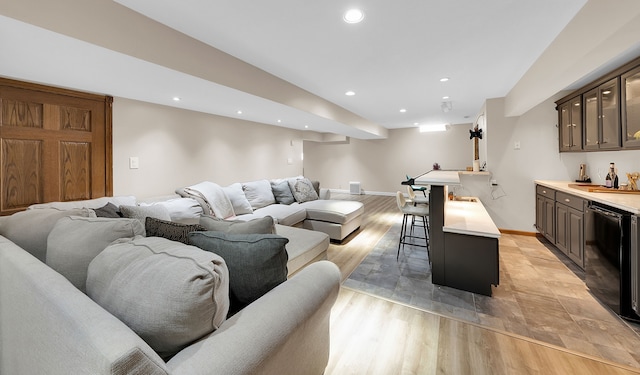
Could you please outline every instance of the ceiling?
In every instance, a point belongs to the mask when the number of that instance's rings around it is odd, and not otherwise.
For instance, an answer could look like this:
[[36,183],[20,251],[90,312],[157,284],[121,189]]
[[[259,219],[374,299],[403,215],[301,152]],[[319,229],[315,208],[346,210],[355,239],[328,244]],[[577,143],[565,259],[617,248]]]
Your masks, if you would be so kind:
[[[473,122],[487,98],[505,97],[588,0],[446,0],[405,0],[393,2],[386,0],[335,0],[313,1],[287,0],[258,1],[236,0],[115,0],[91,0],[95,3],[119,4],[239,59],[296,86],[316,97],[345,109],[370,124],[390,129],[437,123],[457,124]],[[13,53],[0,59],[0,75],[178,107],[269,124],[345,135],[360,138],[381,138],[383,134],[316,111],[208,79],[109,47],[108,43],[94,43],[63,29],[52,27],[44,20],[35,25],[26,17],[12,17],[12,9],[0,7],[0,47]],[[354,7],[362,9],[366,17],[360,24],[347,24],[342,19],[344,11]],[[183,98],[179,103],[170,100],[174,95]],[[443,111],[443,102],[449,102],[450,110]],[[344,94],[348,91],[356,92],[352,97]]]

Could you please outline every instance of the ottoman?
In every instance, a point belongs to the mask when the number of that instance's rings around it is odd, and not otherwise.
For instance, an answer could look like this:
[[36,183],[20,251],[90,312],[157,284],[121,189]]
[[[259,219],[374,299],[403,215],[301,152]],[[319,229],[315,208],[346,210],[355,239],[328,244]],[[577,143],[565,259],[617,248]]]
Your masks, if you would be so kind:
[[364,210],[363,202],[339,200],[315,200],[300,204],[306,209],[306,218],[302,226],[306,229],[323,232],[329,235],[331,240],[341,241],[351,233],[360,227]]

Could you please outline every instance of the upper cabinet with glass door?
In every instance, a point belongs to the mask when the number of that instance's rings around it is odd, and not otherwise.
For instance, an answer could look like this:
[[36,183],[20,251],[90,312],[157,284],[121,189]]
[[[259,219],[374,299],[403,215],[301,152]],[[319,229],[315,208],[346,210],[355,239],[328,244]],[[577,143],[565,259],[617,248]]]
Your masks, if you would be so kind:
[[583,95],[584,119],[584,140],[583,144],[585,150],[593,150],[616,149],[621,147],[619,113],[620,109],[618,76],[589,91]]
[[622,140],[624,148],[633,148],[640,147],[640,66],[621,76],[622,84]]
[[582,98],[579,94],[577,97],[573,98],[568,101],[558,105],[558,109],[560,129],[559,133],[560,137],[560,151],[582,151],[582,130],[583,126],[582,121]]

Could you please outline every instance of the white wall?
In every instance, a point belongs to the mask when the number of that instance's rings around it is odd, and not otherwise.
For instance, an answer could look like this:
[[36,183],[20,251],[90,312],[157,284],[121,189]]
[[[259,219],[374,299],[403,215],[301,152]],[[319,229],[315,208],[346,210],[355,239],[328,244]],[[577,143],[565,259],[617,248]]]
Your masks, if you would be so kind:
[[[640,150],[626,151],[559,153],[558,147],[557,113],[554,102],[566,93],[561,93],[544,102],[519,117],[504,117],[504,99],[491,99],[486,102],[488,136],[487,140],[488,154],[488,169],[492,174],[491,178],[498,182],[498,187],[490,187],[488,178],[466,176],[462,178],[463,193],[479,196],[496,224],[499,228],[532,232],[535,221],[535,195],[534,180],[553,180],[574,181],[578,176],[580,163],[587,163],[587,174],[591,176],[593,182],[603,184],[609,162],[615,162],[619,172],[621,182],[626,182],[626,172],[640,171]],[[514,150],[515,141],[520,142],[520,150]]]
[[[444,133],[419,133],[416,128],[390,130],[388,140],[366,140],[350,139],[348,143],[324,143],[304,141],[304,161],[299,160],[303,150],[302,132],[125,99],[115,98],[113,112],[114,194],[144,197],[171,194],[177,188],[208,180],[224,185],[263,178],[273,178],[303,174],[321,181],[322,186],[334,189],[349,190],[349,181],[360,181],[365,192],[390,194],[406,188],[400,184],[406,174],[415,175],[428,171],[436,161],[445,169],[464,169],[472,163],[472,142],[467,134],[471,124],[454,126]],[[485,103],[486,133],[483,140],[487,155],[487,165],[492,176],[463,176],[458,194],[479,196],[499,228],[532,232],[535,219],[535,199],[534,180],[574,180],[578,175],[579,163],[587,163],[587,172],[596,183],[603,183],[609,162],[616,162],[622,182],[626,181],[625,172],[640,171],[640,150],[580,153],[558,153],[557,114],[554,101],[565,94],[561,93],[518,117],[503,117],[504,99],[490,99]],[[128,169],[129,156],[139,156],[140,169]],[[514,141],[520,141],[521,150],[514,150]],[[490,187],[490,178],[499,182],[497,187]]]
[[[580,163],[587,163],[587,172],[595,183],[603,183],[610,160],[615,162],[621,176],[629,171],[640,171],[640,150],[602,152],[558,153],[557,113],[554,102],[567,93],[560,93],[555,97],[551,98],[518,117],[504,117],[504,98],[488,99],[483,108],[486,124],[481,147],[482,155],[486,147],[487,168],[491,176],[462,175],[462,185],[454,190],[457,194],[479,196],[498,228],[534,233],[535,213],[535,193],[534,180],[556,180],[571,181],[577,178]],[[392,129],[387,140],[366,141],[351,139],[349,144],[327,144],[305,141],[305,174],[320,180],[324,187],[348,190],[348,181],[360,181],[365,192],[381,192],[392,193],[405,188],[398,184],[406,174],[414,175],[430,170],[434,162],[439,162],[444,169],[463,169],[471,164],[472,154],[472,142],[467,134],[471,125],[453,126],[448,132],[419,134],[416,129]],[[517,140],[520,144],[520,150],[515,150],[514,145]],[[499,184],[494,187],[490,185],[491,178]],[[621,177],[621,183],[627,178]]]
[[[113,110],[113,161],[114,195],[133,195],[144,197],[172,194],[176,189],[206,180],[212,181],[224,186],[234,182],[241,182],[264,178],[276,178],[302,174],[302,132],[294,130],[233,119],[120,98],[115,98]],[[139,158],[140,169],[129,169],[129,159],[132,155]],[[290,157],[293,164],[287,164]]]
[[304,171],[307,176],[320,180],[322,186],[334,189],[349,190],[349,181],[360,181],[364,192],[382,192],[391,194],[399,190],[405,191],[406,187],[399,184],[409,175],[415,176],[431,170],[434,163],[439,163],[442,169],[464,169],[472,164],[472,142],[469,138],[469,129],[472,124],[451,126],[447,132],[419,133],[418,128],[395,129],[389,131],[389,138],[382,140],[366,140],[350,139],[348,143],[325,143],[304,141]]

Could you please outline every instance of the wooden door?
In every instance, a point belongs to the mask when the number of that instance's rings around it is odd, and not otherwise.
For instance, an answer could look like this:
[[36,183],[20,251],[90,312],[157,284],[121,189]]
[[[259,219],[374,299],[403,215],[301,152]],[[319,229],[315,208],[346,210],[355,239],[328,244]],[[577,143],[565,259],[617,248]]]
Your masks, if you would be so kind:
[[5,215],[19,211],[35,203],[88,199],[112,195],[111,116],[113,98],[9,80],[0,79],[0,214]]

